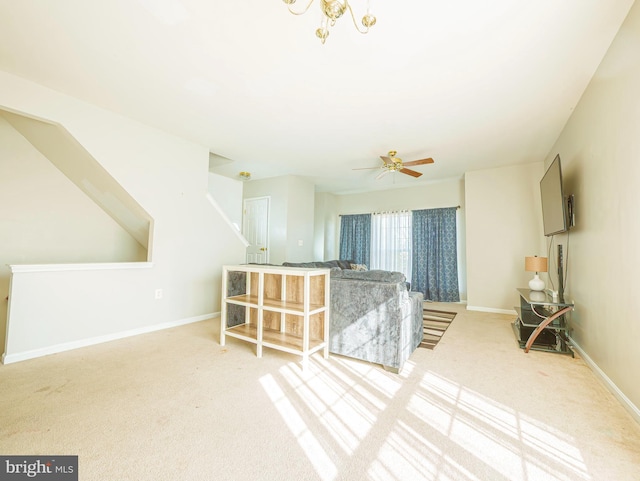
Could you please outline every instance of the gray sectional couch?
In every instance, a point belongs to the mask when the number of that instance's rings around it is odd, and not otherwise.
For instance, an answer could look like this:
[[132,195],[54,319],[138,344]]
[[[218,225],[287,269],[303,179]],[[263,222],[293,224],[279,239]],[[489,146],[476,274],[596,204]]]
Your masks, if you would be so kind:
[[423,297],[422,293],[410,291],[403,273],[376,270],[366,271],[351,270],[350,261],[326,261],[328,262],[286,263],[282,265],[296,267],[331,267],[330,318],[330,344],[329,349],[331,353],[350,357],[383,365],[388,371],[399,372],[408,358],[419,345],[423,337]]

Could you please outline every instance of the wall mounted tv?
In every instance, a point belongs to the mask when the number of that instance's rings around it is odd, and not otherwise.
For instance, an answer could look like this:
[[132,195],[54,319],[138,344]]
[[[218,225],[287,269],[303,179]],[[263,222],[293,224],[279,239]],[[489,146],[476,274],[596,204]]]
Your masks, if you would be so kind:
[[567,231],[570,226],[570,214],[568,210],[570,206],[570,202],[564,196],[560,156],[558,154],[548,168],[540,182],[540,186],[543,216],[543,221],[544,235],[549,236],[561,233]]

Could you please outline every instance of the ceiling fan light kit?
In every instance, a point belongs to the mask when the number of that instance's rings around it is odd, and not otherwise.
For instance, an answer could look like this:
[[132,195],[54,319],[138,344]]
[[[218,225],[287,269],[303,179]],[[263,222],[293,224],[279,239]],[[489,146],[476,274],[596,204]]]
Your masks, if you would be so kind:
[[[368,33],[370,27],[374,26],[377,18],[370,13],[370,0],[367,0],[367,10],[361,21],[362,29],[358,24],[354,13],[348,0],[319,0],[322,16],[320,27],[316,30],[315,34],[321,41],[324,44],[329,34],[329,28],[334,26],[337,20],[347,11],[350,13],[354,26],[358,32],[364,34]],[[302,15],[307,12],[315,0],[310,0],[308,4],[300,11],[293,10],[291,6],[297,1],[295,0],[283,0],[284,3],[288,5],[288,11],[294,15]]]

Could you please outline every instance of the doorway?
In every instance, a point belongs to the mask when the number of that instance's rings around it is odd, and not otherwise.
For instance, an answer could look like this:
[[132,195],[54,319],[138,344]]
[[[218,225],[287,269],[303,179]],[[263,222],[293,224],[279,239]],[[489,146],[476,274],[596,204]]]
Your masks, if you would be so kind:
[[243,211],[243,234],[249,243],[246,252],[246,262],[251,263],[264,264],[268,263],[269,257],[268,245],[269,223],[269,215],[270,197],[265,197],[249,198],[244,200]]

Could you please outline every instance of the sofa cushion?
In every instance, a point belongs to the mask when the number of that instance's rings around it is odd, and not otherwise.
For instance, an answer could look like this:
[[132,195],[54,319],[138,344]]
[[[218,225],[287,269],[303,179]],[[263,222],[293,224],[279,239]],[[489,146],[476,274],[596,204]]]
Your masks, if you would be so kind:
[[312,268],[314,268],[318,267],[315,262],[305,262],[295,263],[289,262],[285,262],[281,265],[288,267]]
[[380,270],[359,271],[353,270],[331,270],[331,278],[339,278],[361,280],[373,281],[377,282],[396,283],[400,282],[404,283],[406,279],[405,275],[399,272],[395,272]]
[[341,269],[351,269],[352,261],[338,260],[332,260],[328,261],[324,261],[302,262],[285,262],[281,265],[291,267],[316,268],[332,268],[337,267]]
[[351,269],[351,267],[354,262],[355,261],[347,260],[337,260],[336,262],[338,267],[339,267],[342,269]]

